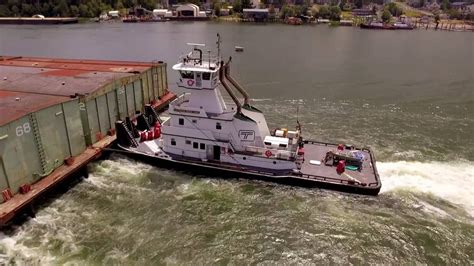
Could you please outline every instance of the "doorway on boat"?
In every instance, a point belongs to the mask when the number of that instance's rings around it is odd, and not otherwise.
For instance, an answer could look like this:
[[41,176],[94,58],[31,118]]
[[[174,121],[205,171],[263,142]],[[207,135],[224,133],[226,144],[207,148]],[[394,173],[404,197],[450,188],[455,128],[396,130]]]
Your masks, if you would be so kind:
[[202,83],[202,76],[201,72],[196,72],[196,87],[201,87]]
[[217,145],[214,145],[213,148],[213,159],[216,160],[220,160],[221,151],[221,147]]

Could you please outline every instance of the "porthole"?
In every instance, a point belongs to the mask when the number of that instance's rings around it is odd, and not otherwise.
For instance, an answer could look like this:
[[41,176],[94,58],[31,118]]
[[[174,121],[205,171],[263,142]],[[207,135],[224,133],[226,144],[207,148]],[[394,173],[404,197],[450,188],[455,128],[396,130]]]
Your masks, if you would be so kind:
[[276,164],[276,161],[273,161],[273,164]]

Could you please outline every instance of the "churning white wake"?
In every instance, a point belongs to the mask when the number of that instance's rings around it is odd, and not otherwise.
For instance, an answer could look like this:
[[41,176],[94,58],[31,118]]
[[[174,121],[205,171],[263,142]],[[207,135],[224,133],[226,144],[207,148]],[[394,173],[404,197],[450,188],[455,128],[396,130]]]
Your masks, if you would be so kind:
[[430,193],[455,204],[461,205],[470,215],[474,217],[474,163],[465,161],[463,162],[413,162],[400,161],[396,162],[378,162],[377,166],[382,183],[382,193],[399,189],[407,189]]

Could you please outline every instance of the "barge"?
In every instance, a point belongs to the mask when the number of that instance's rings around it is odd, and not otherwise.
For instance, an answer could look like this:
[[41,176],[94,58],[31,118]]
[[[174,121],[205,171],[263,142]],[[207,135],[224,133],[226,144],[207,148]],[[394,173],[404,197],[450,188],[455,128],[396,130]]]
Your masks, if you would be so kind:
[[371,21],[373,22],[366,23],[362,23],[360,24],[360,28],[365,29],[385,30],[413,30],[414,28],[413,26],[406,23],[401,22],[397,22],[393,24],[386,24],[382,22]]
[[[217,56],[203,54],[203,44],[188,44],[193,47],[191,52],[182,56],[173,68],[181,76],[177,85],[187,91],[169,104],[168,118],[161,117],[151,109],[147,109],[134,120],[116,121],[117,143],[120,151],[132,157],[160,166],[222,177],[243,177],[299,186],[327,188],[346,192],[370,195],[377,195],[381,187],[373,152],[367,148],[358,148],[348,145],[325,143],[303,139],[302,128],[298,120],[293,130],[283,128],[269,129],[263,113],[256,107],[251,105],[249,94],[230,74],[230,61],[224,63],[220,56],[220,41],[218,40]],[[225,102],[220,89],[221,85],[232,100],[230,104]],[[243,103],[236,94],[235,90],[242,96]]]
[[37,199],[67,178],[75,176],[87,176],[87,163],[99,157],[116,139],[114,125],[116,121],[131,117],[147,108],[157,110],[166,106],[175,96],[167,90],[166,64],[162,62],[143,63],[138,62],[58,59],[45,58],[0,56],[0,193],[0,225],[7,224],[14,217],[31,209]]

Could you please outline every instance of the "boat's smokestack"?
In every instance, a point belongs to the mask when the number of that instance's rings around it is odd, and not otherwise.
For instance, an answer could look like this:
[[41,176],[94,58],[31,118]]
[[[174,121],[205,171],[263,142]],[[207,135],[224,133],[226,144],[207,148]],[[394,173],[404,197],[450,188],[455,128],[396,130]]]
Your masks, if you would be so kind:
[[230,63],[232,59],[232,57],[230,57],[228,62],[225,64],[225,68],[224,70],[225,74],[225,78],[230,81],[230,82],[240,93],[244,98],[244,105],[249,105],[250,97],[249,95],[243,87],[235,80],[230,76]]
[[237,107],[237,114],[240,114],[241,112],[241,108],[242,108],[241,104],[238,99],[232,91],[225,80],[224,75],[224,70],[227,66],[222,60],[221,62],[221,66],[219,70],[219,79],[221,83],[236,105]]

